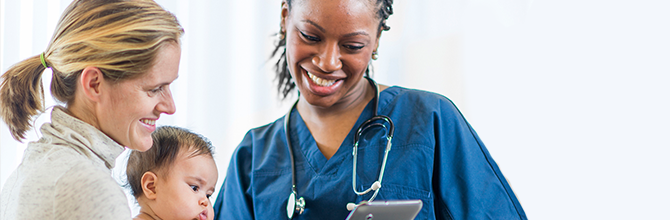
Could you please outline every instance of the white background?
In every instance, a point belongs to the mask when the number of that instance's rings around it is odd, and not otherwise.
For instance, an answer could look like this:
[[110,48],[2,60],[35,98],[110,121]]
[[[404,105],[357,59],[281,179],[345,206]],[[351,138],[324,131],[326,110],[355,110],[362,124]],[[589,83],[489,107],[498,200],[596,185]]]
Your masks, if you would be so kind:
[[[391,30],[382,35],[379,60],[374,62],[377,82],[438,92],[454,100],[485,143],[512,186],[530,219],[669,219],[670,145],[670,2],[662,0],[572,0],[550,1],[516,0],[398,0],[394,5],[395,14],[388,20]],[[248,129],[268,123],[283,115],[295,96],[281,103],[276,94],[268,58],[274,38],[270,36],[279,29],[280,0],[235,1],[211,0],[157,0],[162,6],[176,14],[187,33],[183,39],[180,78],[173,84],[177,113],[160,119],[159,124],[187,127],[210,138],[215,145],[221,185],[232,152]],[[61,13],[70,1],[60,0],[0,0],[0,68],[3,72],[14,63],[40,53],[45,49]],[[19,164],[25,145],[14,141],[3,124],[0,134],[0,184],[4,184],[11,171]],[[122,176],[122,158],[113,175]],[[49,119],[45,113],[35,122],[38,126]],[[36,131],[29,131],[29,141],[38,139]],[[49,82],[50,74],[45,74],[44,80]]]

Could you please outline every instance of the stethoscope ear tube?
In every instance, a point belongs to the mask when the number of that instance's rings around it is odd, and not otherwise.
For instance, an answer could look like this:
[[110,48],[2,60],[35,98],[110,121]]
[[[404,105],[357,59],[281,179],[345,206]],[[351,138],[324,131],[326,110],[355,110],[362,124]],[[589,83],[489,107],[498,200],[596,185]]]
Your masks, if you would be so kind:
[[394,130],[394,125],[392,121],[389,117],[382,115],[376,115],[362,123],[355,134],[354,139],[354,143],[358,143],[359,140],[362,133],[366,128],[374,126],[381,126],[385,128],[387,127],[382,124],[377,123],[373,123],[374,121],[381,120],[385,121],[389,124],[388,131],[386,135],[388,140],[393,138]]

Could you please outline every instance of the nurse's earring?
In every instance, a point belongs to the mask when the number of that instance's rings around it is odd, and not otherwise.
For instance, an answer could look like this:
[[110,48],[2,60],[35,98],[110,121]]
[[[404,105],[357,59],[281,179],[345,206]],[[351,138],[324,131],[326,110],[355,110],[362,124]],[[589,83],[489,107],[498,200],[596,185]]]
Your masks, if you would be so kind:
[[375,51],[373,51],[371,57],[373,60],[377,60],[378,58],[378,53],[375,49]]

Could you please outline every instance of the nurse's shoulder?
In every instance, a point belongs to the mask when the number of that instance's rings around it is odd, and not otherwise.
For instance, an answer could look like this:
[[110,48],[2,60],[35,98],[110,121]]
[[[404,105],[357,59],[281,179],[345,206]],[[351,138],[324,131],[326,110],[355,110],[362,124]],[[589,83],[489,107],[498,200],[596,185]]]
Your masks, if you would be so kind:
[[277,155],[288,155],[285,137],[284,124],[284,116],[271,123],[251,129],[247,132],[243,139],[234,152],[233,157],[240,161],[247,161],[252,163],[249,165],[251,170],[263,169],[262,164],[268,164],[269,160],[273,160],[271,164],[277,163],[274,160],[280,159],[283,157],[276,158]]
[[394,112],[399,111],[406,114],[424,114],[437,113],[441,115],[447,114],[449,116],[461,116],[460,112],[453,102],[452,100],[441,94],[423,90],[406,88],[397,86],[387,88],[382,92],[380,100],[380,110],[383,112]]

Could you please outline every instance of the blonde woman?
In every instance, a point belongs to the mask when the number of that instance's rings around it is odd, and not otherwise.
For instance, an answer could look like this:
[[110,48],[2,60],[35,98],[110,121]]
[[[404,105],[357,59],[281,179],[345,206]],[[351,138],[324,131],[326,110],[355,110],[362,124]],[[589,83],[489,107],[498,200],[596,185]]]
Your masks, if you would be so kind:
[[51,123],[43,124],[40,130],[42,136],[38,141],[29,143],[20,165],[10,176],[3,188],[0,200],[0,219],[131,219],[131,213],[122,189],[110,176],[110,170],[125,147],[144,152],[152,146],[151,134],[161,114],[173,114],[175,109],[169,86],[177,78],[180,55],[180,40],[183,30],[174,16],[151,0],[75,0],[66,9],[47,48],[42,54],[34,56],[16,64],[3,74],[0,89],[0,115],[16,140],[22,140],[31,126],[31,118],[44,110],[41,76],[46,67],[53,70],[51,94],[64,105],[55,107],[51,114]]

